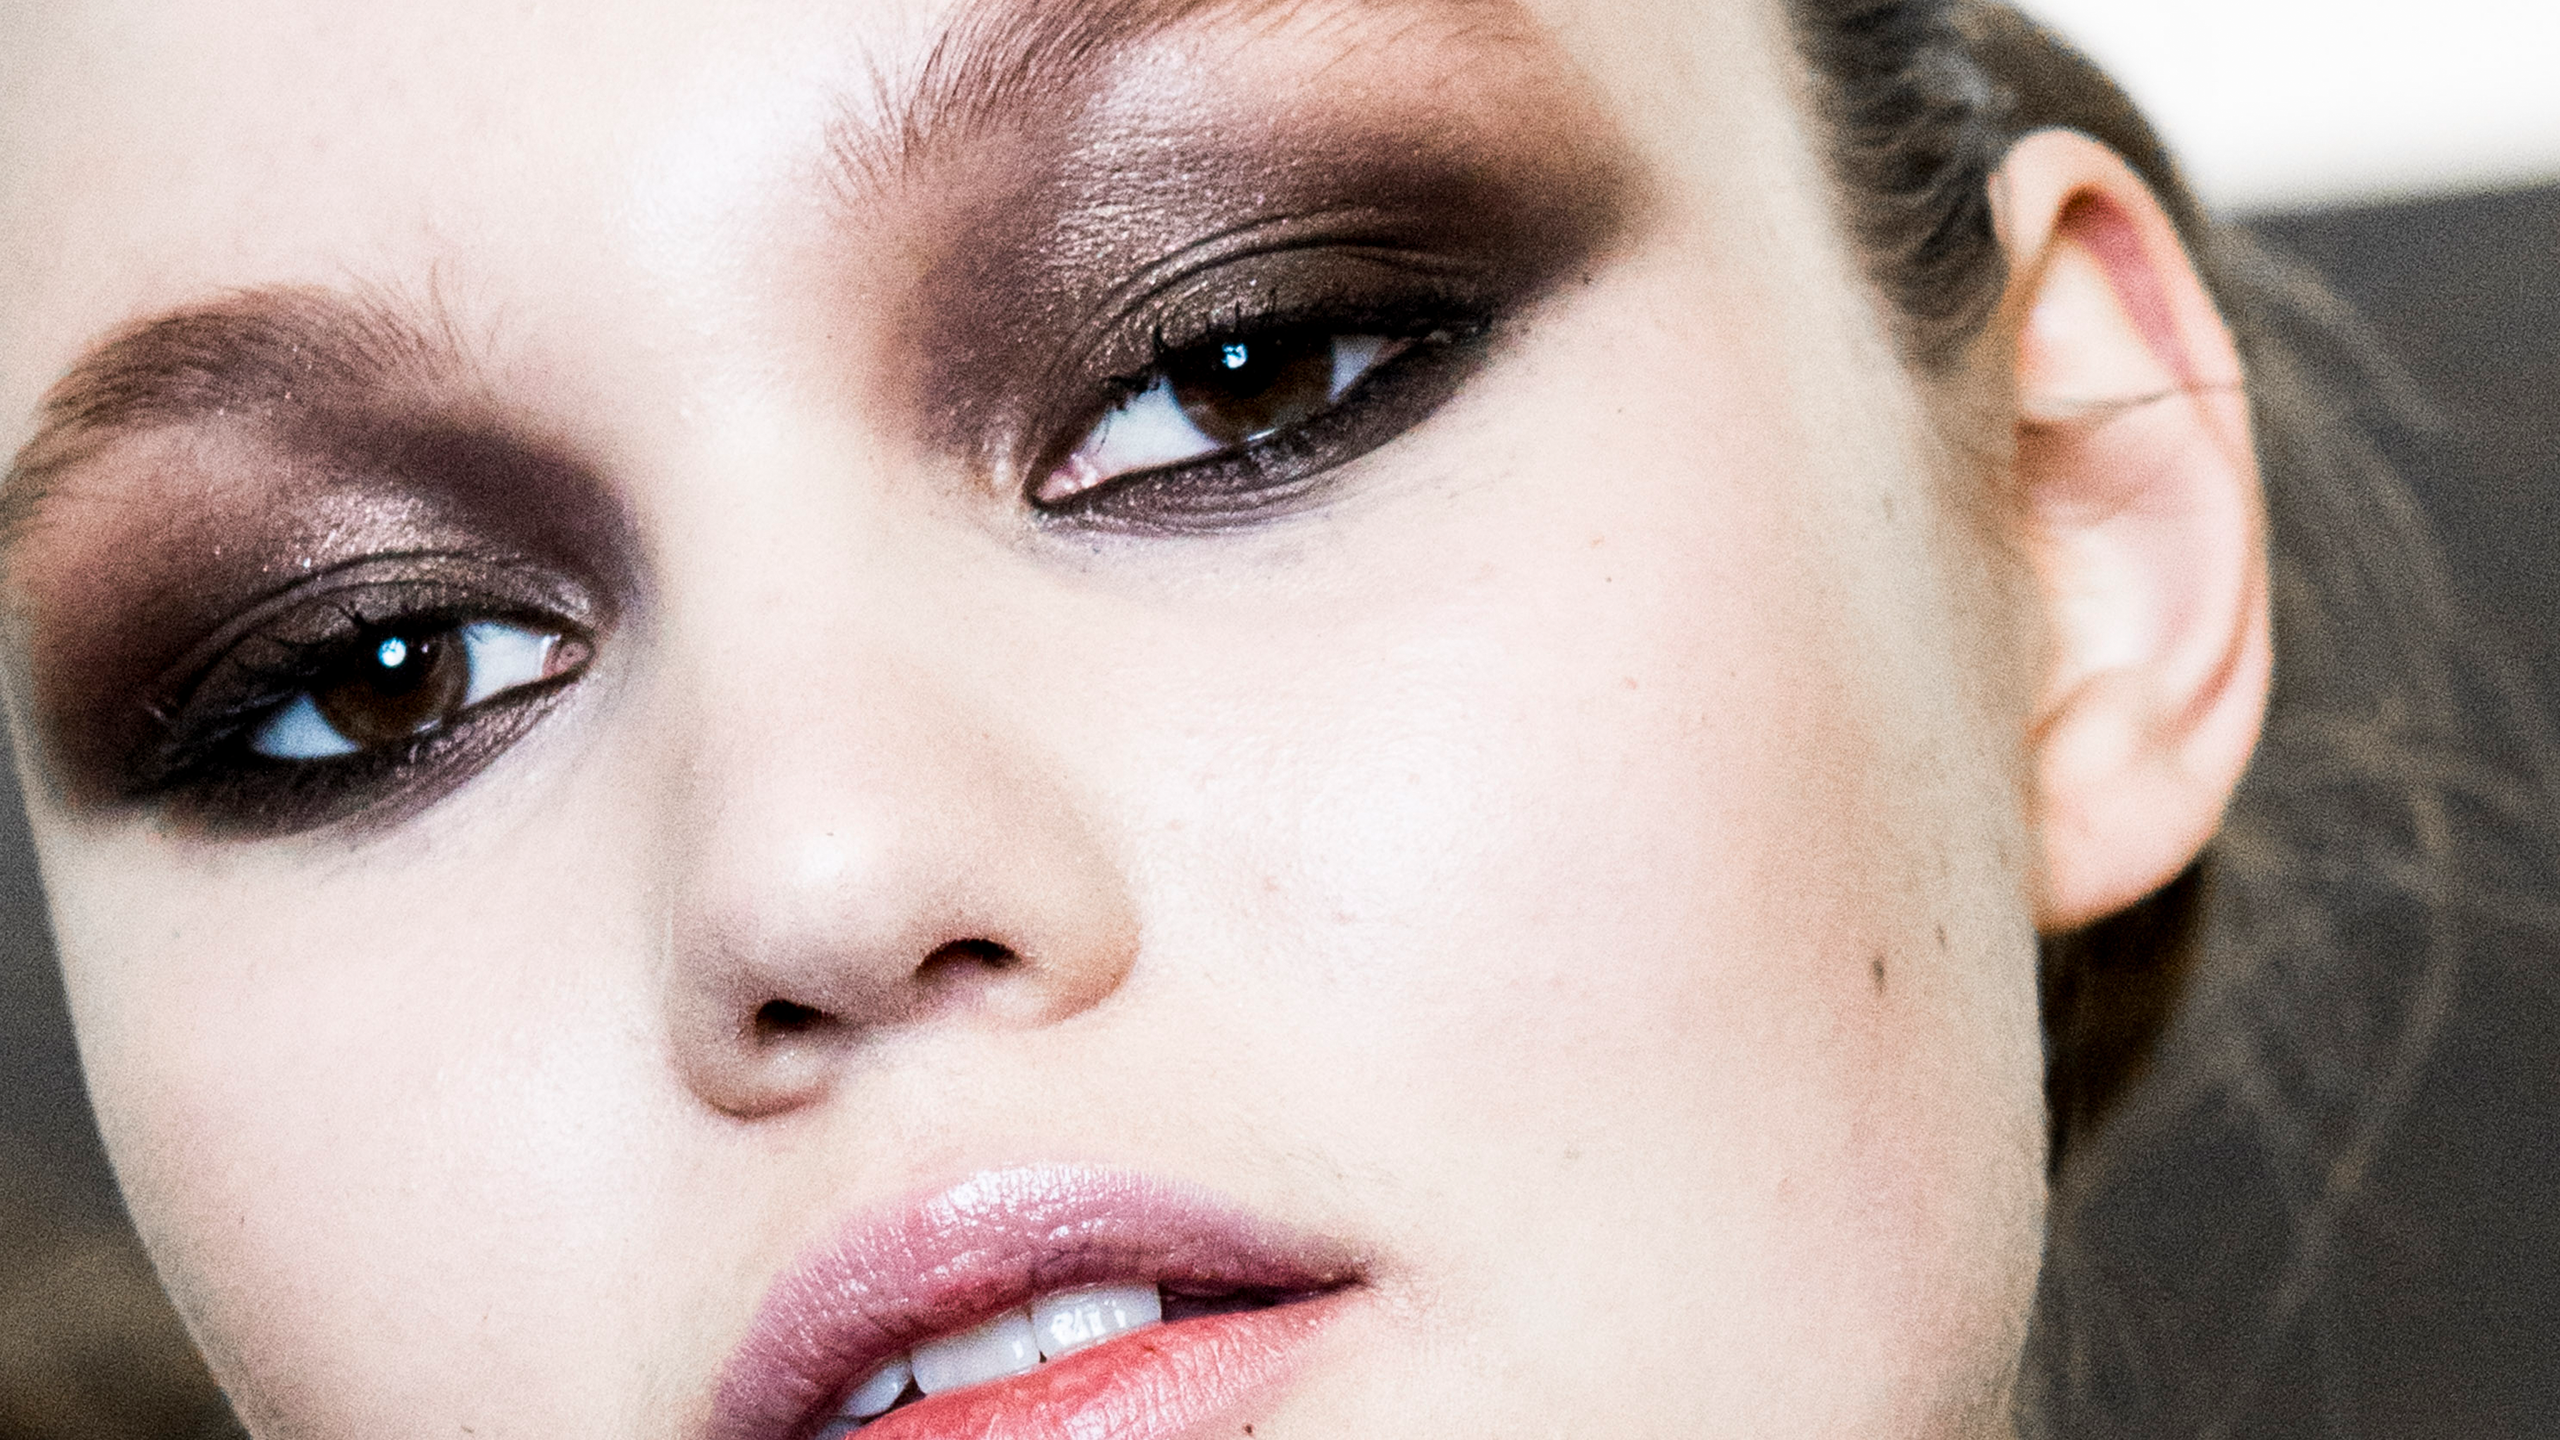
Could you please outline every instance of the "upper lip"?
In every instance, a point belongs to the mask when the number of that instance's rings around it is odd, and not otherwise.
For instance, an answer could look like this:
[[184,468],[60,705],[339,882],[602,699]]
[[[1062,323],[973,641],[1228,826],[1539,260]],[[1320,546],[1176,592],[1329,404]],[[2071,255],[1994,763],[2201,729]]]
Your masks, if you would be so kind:
[[708,1440],[794,1440],[813,1431],[852,1384],[918,1343],[960,1330],[1052,1291],[1096,1284],[1159,1284],[1286,1293],[1331,1291],[1358,1282],[1362,1266],[1340,1247],[1278,1229],[1188,1186],[1136,1175],[1055,1168],[1023,1168],[984,1173],[900,1209],[857,1217],[812,1247],[773,1282],[747,1336],[720,1376]]

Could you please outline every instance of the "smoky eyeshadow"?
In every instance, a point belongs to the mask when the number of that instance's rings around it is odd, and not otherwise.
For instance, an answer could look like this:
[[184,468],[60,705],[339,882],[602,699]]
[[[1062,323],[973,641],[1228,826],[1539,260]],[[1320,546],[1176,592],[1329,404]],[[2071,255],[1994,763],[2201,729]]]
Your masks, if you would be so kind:
[[1360,114],[1251,115],[1105,115],[1017,145],[1030,157],[990,168],[944,223],[904,327],[914,386],[900,399],[936,449],[962,454],[1014,496],[1166,355],[1212,339],[1292,326],[1418,340],[1346,410],[1268,447],[1056,509],[1053,518],[1138,530],[1214,528],[1279,512],[1320,492],[1319,472],[1399,433],[1453,393],[1506,323],[1622,234],[1633,208],[1632,170],[1605,132],[1554,122],[1503,134]]
[[211,835],[282,834],[347,818],[396,819],[449,789],[508,744],[564,687],[543,684],[474,708],[463,723],[385,750],[320,761],[272,761],[248,753],[247,731],[290,688],[294,657],[377,624],[499,619],[551,628],[588,646],[631,612],[639,581],[637,538],[618,498],[592,467],[501,422],[414,405],[386,413],[353,396],[320,395],[286,415],[110,439],[39,508],[14,557],[42,773],[63,802],[90,811],[156,806],[179,828]]
[[[1262,439],[1168,470],[1135,477],[1140,483],[1107,483],[1046,508],[1054,521],[1140,536],[1163,536],[1227,530],[1293,514],[1322,499],[1337,467],[1384,444],[1444,403],[1485,360],[1485,327],[1443,323],[1320,414]],[[1391,329],[1392,321],[1362,323],[1362,329]]]
[[[1408,430],[1454,394],[1537,300],[1589,266],[1631,227],[1639,189],[1623,144],[1567,84],[1506,88],[1495,105],[1443,106],[1432,83],[1282,105],[1229,76],[1205,86],[1096,85],[949,145],[877,198],[890,224],[848,224],[847,263],[894,267],[851,323],[893,358],[876,393],[851,398],[961,465],[1013,520],[1156,535],[1226,530],[1319,504],[1345,463]],[[276,835],[348,819],[396,820],[452,789],[554,706],[575,675],[511,691],[405,743],[332,758],[280,762],[251,754],[243,737],[295,684],[290,657],[385,622],[511,618],[577,639],[584,657],[642,607],[641,544],[620,499],[598,470],[472,398],[468,363],[440,352],[431,326],[316,291],[251,293],[147,325],[83,367],[102,383],[54,408],[77,416],[120,394],[146,397],[120,428],[35,450],[78,458],[4,515],[38,771],[75,810],[152,809],[185,829],[230,836]],[[1392,354],[1312,417],[1229,452],[1039,506],[1027,483],[1180,351],[1246,335],[1287,345],[1325,334],[1392,339]]]

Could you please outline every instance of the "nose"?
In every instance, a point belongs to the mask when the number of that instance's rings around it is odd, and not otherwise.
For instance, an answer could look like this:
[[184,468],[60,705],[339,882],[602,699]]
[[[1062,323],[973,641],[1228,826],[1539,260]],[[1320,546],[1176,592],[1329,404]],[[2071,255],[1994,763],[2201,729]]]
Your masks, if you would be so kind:
[[889,1033],[921,1027],[1033,1028],[1055,1024],[1088,1010],[1120,987],[1137,949],[1137,928],[1126,884],[1052,755],[912,673],[873,664],[859,678],[859,699],[826,716],[774,714],[765,724],[706,726],[715,737],[693,748],[679,815],[668,1009],[674,1053],[689,1086],[713,1108],[742,1117],[773,1116],[823,1099],[853,1056]]

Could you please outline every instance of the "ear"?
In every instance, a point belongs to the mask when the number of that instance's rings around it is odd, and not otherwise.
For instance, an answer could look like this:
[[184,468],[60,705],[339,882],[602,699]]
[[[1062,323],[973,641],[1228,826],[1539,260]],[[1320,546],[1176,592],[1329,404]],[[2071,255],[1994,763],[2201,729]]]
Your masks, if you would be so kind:
[[2145,184],[2113,151],[2077,132],[2044,131],[2020,141],[1994,180],[1994,202],[2011,275],[2001,335],[2015,335],[2017,526],[2039,584],[2048,646],[2031,730],[2035,820],[2043,862],[2036,920],[2048,934],[2080,927],[2130,905],[2179,874],[2214,834],[2261,731],[2271,673],[2269,582],[2262,497],[2238,353],[2172,223]]

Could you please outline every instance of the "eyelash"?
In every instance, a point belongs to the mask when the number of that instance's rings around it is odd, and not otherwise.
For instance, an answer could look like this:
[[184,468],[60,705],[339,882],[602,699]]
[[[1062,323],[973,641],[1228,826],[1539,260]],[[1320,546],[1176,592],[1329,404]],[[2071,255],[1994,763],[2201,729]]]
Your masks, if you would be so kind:
[[[218,836],[278,836],[354,817],[389,824],[439,799],[507,748],[591,667],[595,644],[591,630],[555,610],[502,594],[458,592],[450,583],[383,581],[348,587],[323,581],[266,606],[172,691],[179,697],[155,708],[160,735],[141,768],[141,793],[166,799],[174,822]],[[421,667],[428,705],[406,732],[349,737],[349,687],[406,667]],[[493,684],[483,664],[521,669],[528,641],[538,657],[538,673]]]
[[[579,588],[535,578],[521,561],[381,555],[310,580],[234,622],[153,709],[156,734],[129,794],[162,801],[171,821],[210,836],[266,839],[348,820],[387,826],[428,807],[485,767],[539,720],[591,667],[598,632]],[[1333,471],[1404,433],[1438,407],[1468,375],[1492,326],[1493,307],[1408,258],[1346,248],[1251,259],[1196,276],[1123,320],[1117,352],[1137,360],[1102,370],[1109,379],[1057,386],[1097,394],[1030,468],[1022,493],[1033,511],[1054,522],[1148,533],[1215,532],[1287,513],[1319,495]],[[1231,348],[1328,359],[1322,402],[1197,454],[1096,477],[1067,493],[1043,493],[1043,484],[1111,417],[1228,357]],[[327,722],[319,697],[388,643],[460,645],[470,664],[473,628],[521,648],[528,639],[546,645],[539,677],[468,694],[412,732],[360,744]]]
[[[1402,271],[1394,294],[1380,296],[1373,276],[1356,299],[1290,304],[1247,276],[1229,282],[1249,299],[1235,310],[1204,305],[1212,318],[1186,325],[1159,323],[1143,343],[1144,364],[1104,381],[1102,402],[1088,405],[1027,470],[1024,497],[1036,513],[1057,521],[1147,534],[1226,530],[1287,514],[1320,496],[1332,472],[1402,435],[1438,409],[1473,371],[1495,322],[1493,307],[1426,272]],[[1323,402],[1291,420],[1198,453],[1112,473],[1077,468],[1079,458],[1115,418],[1141,404],[1174,405],[1181,375],[1215,369],[1221,358],[1240,348],[1251,366],[1271,347],[1305,356],[1318,346],[1327,347],[1331,382]],[[1344,345],[1375,344],[1374,356],[1344,375]]]

